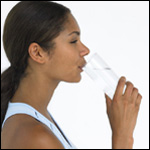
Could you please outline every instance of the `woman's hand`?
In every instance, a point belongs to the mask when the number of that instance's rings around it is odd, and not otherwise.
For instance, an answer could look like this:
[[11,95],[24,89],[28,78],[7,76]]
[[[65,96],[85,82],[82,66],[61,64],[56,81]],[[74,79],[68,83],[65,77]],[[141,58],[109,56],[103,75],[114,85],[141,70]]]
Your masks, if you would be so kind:
[[[118,138],[118,137],[123,139],[123,138],[127,139],[129,138],[133,138],[133,133],[136,123],[139,110],[141,102],[142,96],[138,93],[138,89],[134,87],[132,83],[130,82],[126,82],[126,81],[125,77],[121,77],[118,83],[115,94],[113,100],[111,100],[106,94],[107,112],[108,116],[112,130],[113,136]],[[123,93],[122,95],[125,84],[126,84],[126,89],[124,95]]]

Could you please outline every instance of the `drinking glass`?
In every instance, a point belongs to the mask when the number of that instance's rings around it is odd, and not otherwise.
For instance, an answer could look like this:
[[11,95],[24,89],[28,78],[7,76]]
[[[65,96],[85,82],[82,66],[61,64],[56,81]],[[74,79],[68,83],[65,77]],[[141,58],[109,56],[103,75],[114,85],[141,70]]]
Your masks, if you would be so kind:
[[88,75],[98,86],[98,87],[112,99],[113,99],[114,94],[119,80],[119,78],[116,74],[104,60],[96,53],[94,54],[93,54],[91,58],[87,61],[87,63],[83,68],[83,69]]

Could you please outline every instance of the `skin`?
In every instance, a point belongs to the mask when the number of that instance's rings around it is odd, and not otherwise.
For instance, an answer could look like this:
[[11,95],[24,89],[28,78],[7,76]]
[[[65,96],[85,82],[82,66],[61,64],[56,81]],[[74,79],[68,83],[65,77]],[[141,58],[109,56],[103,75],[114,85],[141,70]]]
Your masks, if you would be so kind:
[[[70,82],[79,82],[81,79],[81,71],[79,67],[85,64],[84,56],[89,55],[89,50],[86,46],[81,43],[79,34],[80,30],[76,21],[72,15],[69,15],[69,22],[65,25],[65,29],[55,40],[56,46],[53,53],[49,55],[43,51],[41,47],[37,43],[32,43],[29,47],[29,65],[26,71],[28,72],[28,76],[22,80],[19,87],[11,101],[14,102],[21,102],[26,103],[30,105],[36,109],[51,121],[53,122],[47,111],[47,107],[56,88],[61,81]],[[142,96],[138,93],[138,89],[130,82],[126,82],[125,77],[121,77],[118,84],[114,97],[112,100],[106,95],[107,112],[110,123],[112,130],[112,149],[131,149],[133,145],[133,133],[136,123]],[[1,134],[2,140],[1,139],[2,148],[12,148],[45,149],[63,149],[63,147],[59,141],[48,128],[31,117],[26,115],[15,115],[10,118],[6,121],[5,125]],[[126,91],[122,95],[125,84],[126,84]],[[78,40],[76,43],[71,43],[71,42]]]

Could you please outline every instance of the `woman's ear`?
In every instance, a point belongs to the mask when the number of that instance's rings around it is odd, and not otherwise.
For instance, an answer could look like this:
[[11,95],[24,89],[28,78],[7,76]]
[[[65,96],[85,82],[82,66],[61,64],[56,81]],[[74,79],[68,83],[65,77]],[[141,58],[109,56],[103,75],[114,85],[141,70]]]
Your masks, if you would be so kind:
[[45,53],[41,47],[36,43],[32,43],[32,45],[31,43],[28,49],[29,55],[31,58],[33,60],[38,63],[42,64],[45,63],[46,59],[46,57]]

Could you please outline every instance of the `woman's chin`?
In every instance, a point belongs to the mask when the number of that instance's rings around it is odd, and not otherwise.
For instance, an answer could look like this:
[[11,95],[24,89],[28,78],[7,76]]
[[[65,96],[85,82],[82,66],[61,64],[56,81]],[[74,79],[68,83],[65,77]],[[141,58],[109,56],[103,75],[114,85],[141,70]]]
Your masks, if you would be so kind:
[[81,80],[81,75],[78,76],[78,77],[67,80],[66,81],[66,82],[73,83],[79,83]]

